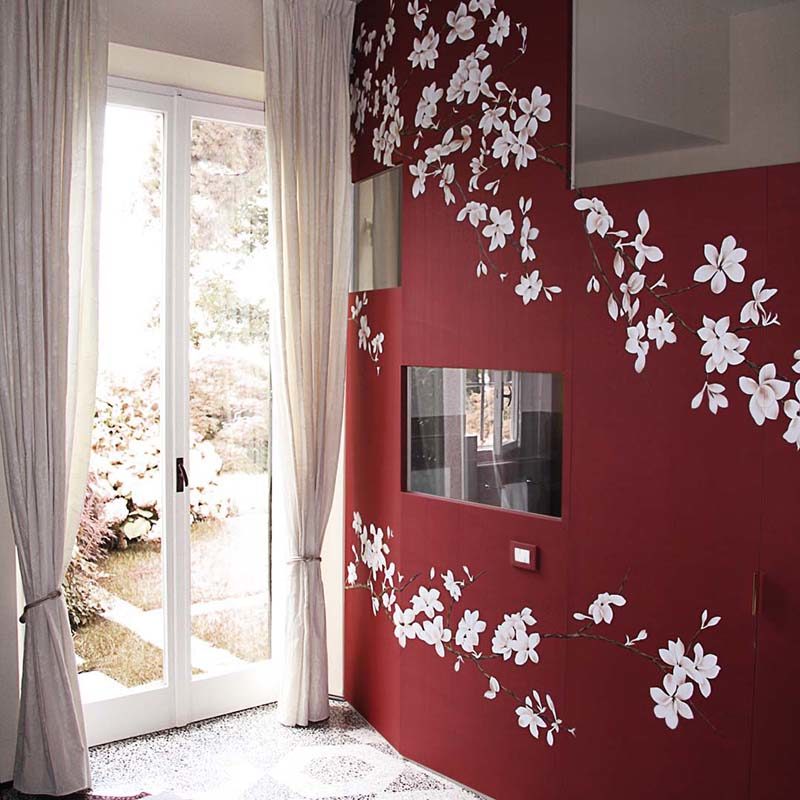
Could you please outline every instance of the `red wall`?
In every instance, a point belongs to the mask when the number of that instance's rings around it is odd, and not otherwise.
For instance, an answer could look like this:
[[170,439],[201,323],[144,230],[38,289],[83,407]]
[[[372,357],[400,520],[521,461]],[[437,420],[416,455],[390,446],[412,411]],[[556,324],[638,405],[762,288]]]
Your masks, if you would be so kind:
[[[491,672],[519,693],[549,691],[573,736],[561,732],[552,748],[518,727],[512,700],[485,701],[486,679],[468,664],[455,674],[452,657],[440,658],[419,640],[400,648],[388,619],[372,613],[368,591],[346,593],[346,696],[403,754],[496,798],[555,798],[784,798],[795,795],[793,722],[800,706],[795,675],[800,638],[799,452],[781,439],[787,418],[756,427],[736,382],[746,366],[713,377],[726,385],[731,406],[712,416],[705,406],[693,411],[689,402],[706,379],[698,337],[677,328],[678,342],[650,352],[641,375],[625,350],[625,324],[610,321],[604,295],[585,292],[593,262],[563,173],[541,160],[504,178],[497,205],[512,207],[519,195],[533,196],[533,222],[540,230],[534,265],[563,293],[524,306],[513,290],[521,270],[517,252],[503,252],[497,261],[510,277],[475,277],[478,254],[472,229],[454,219],[462,201],[446,208],[434,181],[420,198],[411,198],[412,176],[404,169],[402,288],[368,293],[367,313],[372,331],[386,334],[379,368],[358,345],[356,323],[351,323],[348,357],[346,469],[347,530],[355,510],[368,522],[394,529],[391,556],[405,575],[469,567],[486,574],[466,592],[460,608],[479,608],[488,625],[480,647],[488,653],[494,626],[509,612],[531,606],[541,631],[575,631],[574,611],[582,612],[600,591],[615,591],[626,572],[625,605],[605,632],[619,638],[647,628],[643,649],[654,655],[674,637],[691,640],[704,608],[723,619],[699,638],[723,666],[709,698],[694,697],[706,719],[683,720],[674,732],[654,717],[649,688],[660,684],[661,672],[645,659],[597,640],[543,640],[539,665],[491,664]],[[553,519],[402,492],[402,365],[429,365],[562,372],[564,381],[563,517]],[[781,325],[748,332],[752,362],[775,361],[784,377],[792,376],[792,352],[800,346],[800,262],[794,240],[800,206],[800,164],[597,188],[619,225],[634,231],[639,210],[646,207],[653,225],[647,240],[662,247],[666,259],[646,269],[652,280],[665,271],[671,288],[690,284],[706,245],[732,233],[748,251],[746,281],[717,296],[704,287],[673,298],[683,317],[699,327],[702,316],[737,315],[757,277],[780,290],[768,307],[780,315]],[[570,14],[568,0],[497,0],[501,9],[529,28],[529,50],[508,68],[514,44],[492,51],[493,76],[529,93],[537,83],[552,95],[552,120],[538,132],[543,145],[569,141]],[[420,34],[399,0],[392,11],[398,29],[377,77],[395,67],[407,133],[394,159],[397,164],[412,150],[414,114],[421,88],[434,80],[446,89],[455,65],[486,36],[480,20],[477,39],[445,47],[445,13],[458,5],[428,2],[433,9]],[[391,3],[367,0],[358,6],[356,29],[377,30],[371,55],[356,53],[355,76],[371,67]],[[435,69],[411,70],[407,55],[431,24],[442,33]],[[353,167],[355,181],[381,170],[372,155],[370,114],[356,139]],[[540,572],[524,572],[508,565],[509,540],[529,541],[541,549]],[[751,614],[753,574],[763,573],[760,612]],[[643,298],[642,321],[656,307]],[[455,161],[468,171],[469,151]]]

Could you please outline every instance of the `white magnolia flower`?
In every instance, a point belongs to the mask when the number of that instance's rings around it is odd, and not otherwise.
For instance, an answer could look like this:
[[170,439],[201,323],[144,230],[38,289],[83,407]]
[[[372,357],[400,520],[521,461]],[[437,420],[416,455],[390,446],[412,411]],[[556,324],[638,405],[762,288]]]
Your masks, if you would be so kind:
[[729,404],[727,398],[724,393],[725,389],[724,385],[717,383],[711,383],[705,382],[703,387],[692,399],[690,408],[695,409],[699,408],[704,395],[707,395],[709,409],[712,414],[716,414],[719,408],[727,408]]
[[596,624],[603,622],[610,624],[613,620],[613,606],[620,607],[626,605],[626,600],[623,595],[601,592],[589,606],[587,614],[577,613],[572,614],[575,620],[591,620]]
[[429,85],[423,88],[420,99],[417,106],[415,117],[415,126],[423,128],[429,128],[433,126],[433,122],[437,112],[437,105],[444,93],[443,89],[438,89],[435,81]]
[[701,615],[701,622],[700,629],[703,630],[713,627],[717,625],[721,622],[721,616],[713,616],[709,618],[708,610],[704,609]]
[[488,275],[487,265],[480,259],[476,268],[476,274],[478,278]]
[[574,203],[574,207],[580,211],[589,211],[585,221],[586,231],[590,234],[597,233],[603,238],[614,224],[613,218],[606,208],[603,202],[597,196],[590,199],[584,198],[577,199]]
[[790,421],[786,431],[783,435],[784,440],[790,444],[795,444],[798,450],[800,450],[800,381],[795,383],[795,395],[797,399],[792,398],[785,402],[783,408],[785,414]]
[[762,278],[755,281],[752,286],[752,291],[753,299],[745,303],[740,313],[740,322],[743,324],[750,323],[758,325],[760,321],[767,322],[770,318],[765,309],[763,304],[769,300],[777,293],[777,289],[765,289],[766,280]]
[[444,627],[443,617],[437,616],[433,621],[427,620],[423,622],[422,629],[418,633],[418,638],[435,648],[436,652],[440,657],[444,657],[445,653],[444,644],[448,643],[452,637],[452,633],[449,629]]
[[473,29],[475,24],[475,18],[468,14],[466,3],[461,2],[456,11],[452,11],[448,12],[446,19],[448,25],[451,29],[448,33],[446,40],[447,44],[451,44],[458,39],[464,40],[468,40],[473,38],[475,34]]
[[636,636],[632,638],[626,634],[625,646],[628,647],[632,646],[638,642],[646,640],[648,635],[646,629],[641,629]]
[[409,171],[415,178],[412,188],[412,196],[415,198],[424,193],[425,191],[426,178],[428,177],[427,170],[427,163],[423,160],[418,160],[416,165],[413,164],[409,166]]
[[468,218],[470,223],[473,227],[477,227],[481,221],[486,221],[487,217],[487,204],[469,200],[459,212],[457,216],[457,221],[463,221]]
[[496,678],[490,675],[489,680],[489,688],[484,694],[484,698],[491,700],[495,699],[497,695],[500,690],[500,685]]
[[659,655],[664,663],[673,667],[681,667],[681,662],[685,655],[685,646],[680,637],[675,640],[669,640],[667,648],[659,648]]
[[452,570],[449,570],[445,573],[441,575],[445,589],[456,603],[460,600],[462,592],[461,585],[455,579]]
[[407,10],[408,12],[413,18],[414,23],[418,30],[422,30],[423,25],[426,20],[429,9],[428,6],[420,6],[419,0],[412,0],[408,3]]
[[495,0],[470,0],[469,6],[469,10],[474,13],[480,11],[485,19],[489,16],[490,12],[495,8]]
[[729,366],[739,365],[744,362],[744,353],[750,344],[749,340],[741,337],[729,330],[730,318],[725,316],[716,321],[704,315],[703,320],[704,325],[697,332],[698,337],[703,341],[700,352],[702,356],[707,356],[705,368],[707,373],[717,372],[721,374],[725,372]]
[[520,232],[520,237],[521,259],[523,263],[536,259],[536,254],[530,243],[538,238],[539,233],[539,229],[532,226],[529,219],[526,215],[523,220]]
[[347,568],[347,581],[348,585],[352,585],[356,583],[358,579],[357,566],[355,562],[349,562]]
[[383,344],[385,337],[383,332],[379,332],[370,340],[369,347],[370,352],[375,358],[383,352]]
[[359,349],[367,350],[371,330],[368,324],[368,319],[366,315],[362,315],[359,319],[358,342]]
[[492,144],[492,154],[494,158],[500,161],[503,167],[508,166],[510,156],[515,154],[519,148],[519,139],[513,132],[509,124],[505,122],[501,126],[499,135],[495,138]]
[[661,308],[657,308],[653,314],[647,317],[647,334],[649,339],[655,341],[656,347],[660,350],[665,343],[675,343],[677,338],[674,332],[674,324],[671,320],[672,314],[665,316],[664,312]]
[[713,293],[719,294],[725,290],[728,279],[736,283],[740,283],[744,280],[745,271],[741,263],[747,257],[747,250],[736,247],[736,239],[730,235],[725,237],[719,250],[713,244],[705,244],[704,253],[707,262],[697,268],[694,274],[694,280],[701,283],[710,281],[710,287]]
[[545,123],[550,121],[551,113],[548,107],[551,98],[549,94],[544,93],[541,87],[537,85],[533,90],[530,99],[524,97],[519,100],[519,109],[520,113],[515,122],[514,128],[516,132],[524,131],[530,136],[535,136],[538,130],[539,122]]
[[489,247],[490,252],[498,248],[503,248],[506,243],[506,236],[514,233],[514,224],[511,210],[507,209],[501,212],[497,207],[492,206],[489,213],[490,223],[484,227],[482,232],[484,236],[491,239]]
[[457,645],[467,652],[472,653],[479,642],[479,635],[486,630],[486,623],[479,618],[479,611],[465,610],[464,614],[458,625],[455,640]]
[[377,597],[372,596],[371,600],[372,608],[372,612],[375,617],[378,614],[380,609],[380,603]]
[[508,620],[506,620],[495,629],[492,641],[492,652],[498,655],[502,655],[504,660],[509,660],[513,653],[512,644],[517,635],[517,631],[513,623]]
[[490,28],[488,40],[488,44],[495,44],[502,46],[504,39],[508,37],[510,33],[511,18],[501,10]]
[[540,636],[537,632],[530,634],[518,634],[510,645],[515,653],[514,659],[516,665],[521,666],[525,664],[529,660],[533,663],[539,663],[539,656],[536,649],[540,641]]
[[762,365],[759,373],[757,382],[751,378],[745,376],[739,377],[739,385],[742,392],[751,396],[749,407],[750,413],[757,425],[763,425],[766,419],[774,420],[778,418],[779,410],[778,400],[782,399],[788,392],[791,385],[786,381],[776,378],[776,369],[774,363]]
[[518,717],[518,725],[522,728],[528,728],[533,736],[539,739],[539,728],[547,728],[547,724],[542,716],[544,709],[538,710],[534,710],[530,697],[526,697],[524,705],[516,708],[516,713]]
[[436,613],[444,610],[444,606],[439,599],[440,593],[438,589],[432,588],[420,587],[416,595],[412,596],[412,608],[415,614],[424,613],[430,620],[434,617]]
[[710,681],[717,677],[720,671],[717,656],[711,653],[705,654],[701,644],[697,642],[694,646],[694,658],[682,657],[680,665],[691,679],[697,683],[703,697],[709,697],[711,693],[711,686]]
[[534,270],[528,275],[521,275],[519,284],[515,288],[515,293],[521,297],[524,305],[537,300],[542,289],[543,284],[539,274],[539,270]]
[[634,326],[627,327],[627,339],[625,348],[627,352],[636,356],[634,368],[637,373],[641,373],[645,367],[647,354],[649,350],[649,342],[644,339],[645,335],[645,325],[640,321]]
[[480,121],[479,126],[482,133],[487,136],[494,130],[501,130],[503,126],[503,117],[507,110],[504,106],[492,106],[484,102],[482,105],[483,114]]
[[672,673],[666,675],[663,680],[663,690],[658,687],[652,687],[649,691],[654,704],[654,713],[657,718],[664,720],[667,727],[673,730],[678,727],[679,717],[693,720],[693,713],[687,701],[692,697],[694,685],[686,682],[686,673],[682,668],[676,667]]
[[493,95],[488,82],[492,72],[492,65],[487,65],[481,69],[478,65],[472,68],[468,71],[467,80],[463,83],[463,90],[467,95],[467,103],[475,103],[480,95],[492,97]]
[[600,283],[598,279],[595,275],[591,275],[586,287],[587,293],[598,292],[600,291]]
[[800,373],[800,349],[794,351],[793,356],[795,360],[792,370],[796,373]]
[[390,45],[392,45],[395,33],[396,33],[396,24],[394,18],[390,16],[387,20],[385,28],[385,34],[386,42]]
[[456,198],[450,186],[453,182],[455,178],[455,168],[452,163],[448,163],[442,169],[439,182],[439,186],[443,191],[446,206],[455,203]]
[[439,36],[432,26],[422,40],[415,37],[413,43],[413,49],[408,58],[412,63],[412,68],[418,67],[423,70],[427,68],[433,69],[438,55],[438,50]]
[[649,216],[646,210],[641,210],[638,216],[637,221],[639,227],[639,231],[634,240],[633,245],[636,251],[635,264],[637,269],[641,269],[647,261],[653,262],[657,262],[663,259],[663,253],[659,247],[645,244],[644,239],[650,228],[650,223]]
[[395,605],[393,614],[394,634],[398,641],[401,647],[405,648],[407,640],[412,640],[416,639],[420,631],[420,626],[415,621],[415,615],[412,609],[401,609],[399,605]]

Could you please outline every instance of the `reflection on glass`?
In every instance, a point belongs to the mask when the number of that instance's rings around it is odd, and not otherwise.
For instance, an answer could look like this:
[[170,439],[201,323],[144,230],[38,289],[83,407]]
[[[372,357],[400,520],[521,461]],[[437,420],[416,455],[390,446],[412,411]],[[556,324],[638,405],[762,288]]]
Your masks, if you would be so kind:
[[270,525],[269,521],[270,463],[269,444],[270,376],[269,372],[267,223],[265,144],[263,129],[197,118],[192,122],[190,292],[190,400],[191,448],[189,461],[191,532],[192,667],[195,675],[227,672],[270,657]]
[[74,635],[83,702],[115,697],[127,690],[164,681],[164,639],[162,577],[161,390],[163,249],[162,192],[163,117],[159,112],[109,105],[106,116],[102,195],[99,277],[99,356],[96,405],[87,491],[76,542],[64,586]]
[[562,414],[562,384],[560,374],[474,369],[407,367],[407,490],[552,516],[561,515]]

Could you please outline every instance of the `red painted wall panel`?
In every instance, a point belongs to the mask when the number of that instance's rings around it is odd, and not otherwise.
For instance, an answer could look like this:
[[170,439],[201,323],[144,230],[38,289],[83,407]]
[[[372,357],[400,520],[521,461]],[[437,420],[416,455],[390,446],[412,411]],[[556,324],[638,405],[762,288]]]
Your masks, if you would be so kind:
[[[654,717],[650,688],[662,685],[658,664],[609,641],[548,639],[540,644],[541,662],[520,668],[489,662],[490,671],[521,695],[535,688],[552,693],[565,727],[576,727],[576,737],[561,732],[552,748],[517,726],[512,701],[483,699],[487,679],[466,664],[460,671],[418,640],[400,648],[387,618],[372,614],[368,592],[353,590],[346,594],[346,695],[402,753],[497,798],[673,798],[689,794],[717,798],[781,798],[790,796],[798,650],[800,583],[796,577],[799,456],[781,437],[787,418],[754,426],[733,370],[713,377],[726,385],[731,407],[712,415],[705,406],[693,411],[689,402],[706,380],[699,338],[677,326],[678,344],[650,349],[641,375],[625,347],[625,325],[611,323],[602,297],[584,290],[593,268],[582,224],[561,171],[541,160],[523,172],[506,175],[503,196],[533,196],[533,220],[540,229],[535,267],[564,290],[552,300],[523,305],[512,289],[519,277],[519,255],[504,251],[496,262],[510,277],[476,276],[477,246],[473,228],[454,220],[463,198],[446,207],[434,182],[422,197],[412,198],[413,176],[404,168],[402,289],[369,293],[369,327],[386,333],[379,369],[357,342],[357,323],[351,323],[348,351],[346,514],[359,511],[366,522],[395,528],[390,556],[407,575],[421,573],[421,583],[441,586],[438,573],[466,565],[485,574],[466,591],[459,608],[479,608],[488,625],[480,646],[488,653],[493,629],[507,612],[531,606],[540,632],[575,632],[583,624],[571,619],[603,591],[614,592],[623,580],[627,605],[615,609],[614,625],[592,629],[617,640],[648,630],[640,649],[655,659],[671,638],[693,643],[703,609],[723,617],[719,625],[699,633],[699,640],[723,665],[709,698],[694,697],[696,716],[672,731]],[[564,496],[560,521],[402,492],[402,365],[433,365],[562,372],[564,381]],[[791,378],[791,354],[800,344],[800,265],[792,242],[800,209],[800,166],[791,165],[595,189],[621,225],[635,232],[637,212],[646,207],[653,225],[647,241],[663,248],[665,260],[646,267],[651,282],[667,272],[670,290],[690,284],[706,243],[718,244],[730,233],[748,250],[745,282],[716,297],[706,286],[662,300],[699,328],[702,316],[737,315],[757,277],[781,290],[769,303],[783,324],[752,333],[747,356],[758,364],[777,359],[782,376]],[[539,83],[552,95],[552,119],[540,136],[546,145],[568,141],[570,2],[505,0],[497,5],[529,28],[532,45],[501,77],[527,90]],[[402,3],[395,3],[396,35],[377,76],[396,68],[401,114],[412,122],[421,88],[434,80],[445,88],[459,57],[444,44],[448,6],[433,3],[422,32],[434,25],[442,40],[435,69],[406,72],[413,39],[421,37]],[[508,564],[508,541],[534,542],[541,550],[540,573],[517,571]],[[355,29],[377,30],[372,48],[378,45],[391,5],[375,0],[360,3]],[[355,138],[354,179],[382,169],[373,159],[370,122]],[[751,615],[753,573],[764,572],[760,615]],[[372,61],[361,50],[356,56],[356,76]],[[470,153],[453,156],[459,170],[468,168]],[[396,154],[401,162],[413,131]],[[545,151],[563,163],[567,152]]]

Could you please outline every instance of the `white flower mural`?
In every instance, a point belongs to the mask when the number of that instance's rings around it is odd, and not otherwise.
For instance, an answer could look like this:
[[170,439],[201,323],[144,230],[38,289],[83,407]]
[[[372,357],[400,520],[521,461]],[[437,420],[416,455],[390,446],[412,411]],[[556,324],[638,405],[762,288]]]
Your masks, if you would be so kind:
[[371,360],[375,363],[377,374],[380,374],[380,356],[382,355],[385,336],[383,332],[372,332],[365,309],[368,304],[368,294],[364,292],[356,296],[353,304],[350,309],[350,319],[357,326],[358,344],[359,350],[364,350]]
[[[402,649],[412,642],[431,647],[438,658],[450,660],[457,674],[467,664],[480,672],[489,684],[482,697],[492,702],[501,696],[511,699],[519,727],[552,747],[562,731],[575,736],[575,728],[565,728],[551,694],[533,689],[522,694],[487,671],[490,662],[500,660],[516,669],[539,664],[547,658],[546,647],[548,641],[586,639],[606,644],[645,661],[654,669],[659,685],[649,688],[654,716],[674,731],[681,721],[705,716],[696,708],[697,694],[704,700],[711,697],[713,682],[722,672],[716,654],[708,651],[699,638],[722,621],[703,609],[698,628],[687,644],[678,636],[654,654],[644,649],[641,643],[648,640],[647,629],[641,629],[635,637],[618,638],[608,629],[628,603],[623,593],[627,575],[616,592],[601,592],[589,603],[586,613],[574,612],[573,617],[580,626],[573,630],[544,631],[530,607],[506,613],[494,628],[490,644],[486,640],[488,625],[478,608],[457,608],[483,573],[473,574],[467,566],[439,572],[432,566],[427,577],[434,582],[438,572],[442,587],[419,585],[412,595],[410,590],[420,579],[419,573],[404,580],[391,556],[391,530],[365,524],[359,512],[353,512],[352,529],[358,544],[351,547],[353,559],[347,566],[346,589],[368,591],[374,614],[382,613],[393,626],[395,638]],[[381,599],[391,593],[392,608]]]
[[[567,174],[566,142],[547,143],[545,138],[552,118],[550,93],[533,77],[526,86],[511,86],[502,78],[528,51],[528,27],[516,21],[494,0],[460,0],[440,9],[421,0],[410,0],[405,9],[417,32],[410,54],[402,54],[409,75],[395,75],[395,69],[372,60],[351,80],[352,109],[354,132],[371,131],[374,159],[382,165],[404,164],[413,176],[412,197],[420,198],[435,185],[445,206],[453,205],[454,219],[471,227],[478,255],[473,262],[478,279],[495,276],[503,283],[511,270],[516,297],[529,309],[560,294],[560,287],[546,275],[551,266],[545,263],[533,274],[525,265],[537,257],[532,242],[547,239],[547,231],[534,227],[523,204],[516,208],[504,189],[507,171],[524,172],[535,162]],[[612,322],[624,322],[623,348],[635,357],[635,370],[641,373],[647,365],[647,356],[680,339],[698,337],[706,372],[724,375],[735,366],[742,391],[755,398],[752,388],[766,362],[778,365],[775,356],[759,365],[744,354],[751,340],[742,332],[779,325],[778,313],[767,307],[778,291],[763,276],[751,284],[751,298],[724,313],[704,314],[694,320],[681,313],[677,301],[686,293],[710,289],[710,297],[728,298],[746,278],[747,248],[730,232],[718,244],[700,239],[691,284],[668,289],[666,271],[657,277],[647,274],[653,264],[667,261],[647,208],[639,211],[632,234],[615,227],[615,216],[600,197],[585,197],[577,190],[574,207],[582,216],[592,267],[585,291],[602,295]],[[447,84],[436,80],[423,88],[409,126],[400,112],[399,89],[413,72],[434,69],[444,48],[459,58]],[[381,39],[376,45],[377,32],[360,28],[355,44],[356,52],[366,57],[374,47],[386,51],[396,42],[394,17],[390,15]],[[705,382],[700,399],[692,398],[690,407],[699,409],[703,395],[713,415],[729,406],[725,384]],[[776,407],[768,399],[771,387],[763,386],[755,403],[769,420]],[[751,414],[757,425],[761,415],[750,401]],[[794,371],[800,371],[800,349],[794,355]],[[795,418],[792,405],[785,409],[791,425]],[[508,264],[513,252],[516,256],[516,273]],[[796,425],[786,441],[795,445]],[[775,365],[775,380],[786,381]]]

